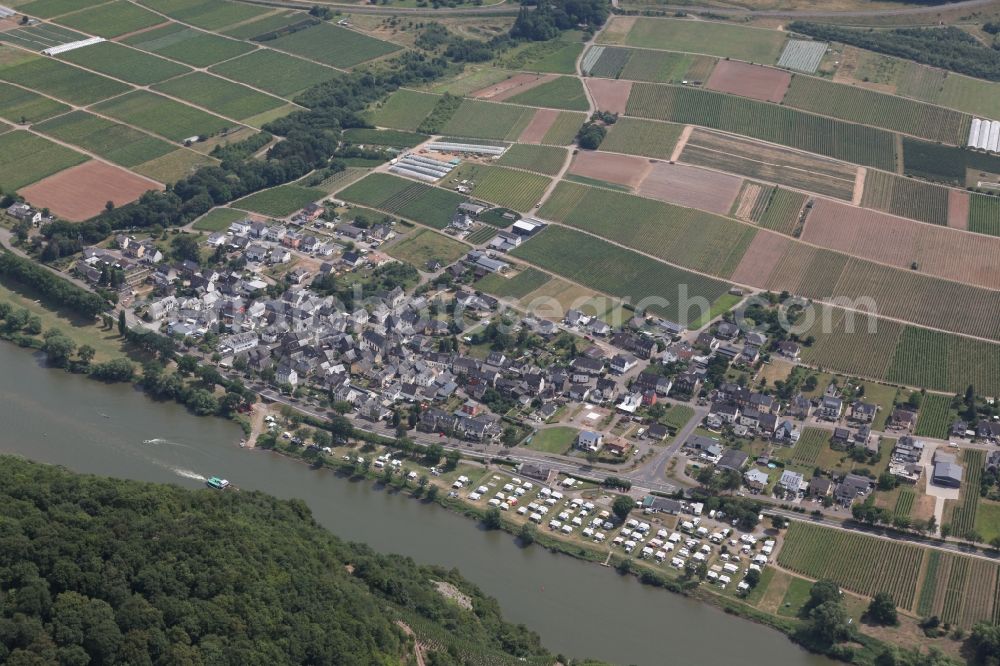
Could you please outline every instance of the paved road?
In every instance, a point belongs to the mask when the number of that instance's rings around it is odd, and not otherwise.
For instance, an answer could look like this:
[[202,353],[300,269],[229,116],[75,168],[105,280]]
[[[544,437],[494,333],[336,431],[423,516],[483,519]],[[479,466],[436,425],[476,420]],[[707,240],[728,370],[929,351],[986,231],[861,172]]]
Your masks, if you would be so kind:
[[997,0],[964,0],[959,2],[926,6],[891,9],[850,11],[794,10],[755,10],[736,8],[722,8],[714,6],[676,5],[658,5],[657,8],[665,11],[681,11],[691,13],[704,12],[727,16],[788,17],[801,18],[872,17],[920,15],[936,14],[944,10],[965,9],[972,9],[995,4]]

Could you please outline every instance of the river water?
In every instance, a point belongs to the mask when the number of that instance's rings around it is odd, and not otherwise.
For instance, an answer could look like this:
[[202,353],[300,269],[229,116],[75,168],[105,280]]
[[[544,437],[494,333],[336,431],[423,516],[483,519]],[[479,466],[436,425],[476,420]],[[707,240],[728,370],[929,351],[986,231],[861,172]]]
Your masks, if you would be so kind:
[[240,449],[241,429],[222,419],[196,418],[174,403],[155,403],[127,385],[110,386],[42,366],[38,357],[5,342],[0,345],[0,451],[89,473],[202,488],[206,476],[224,476],[242,488],[260,490],[282,498],[300,498],[310,506],[317,520],[343,539],[364,542],[381,551],[407,555],[420,562],[460,568],[461,573],[499,601],[508,620],[525,624],[539,633],[548,649],[577,657],[593,657],[621,664],[656,666],[667,663],[815,666],[833,663],[802,651],[779,633],[665,591],[640,585],[634,578],[618,576],[613,570],[551,553],[539,547],[519,548],[509,534],[483,531],[465,517],[374,487],[368,482],[352,482],[269,452]]

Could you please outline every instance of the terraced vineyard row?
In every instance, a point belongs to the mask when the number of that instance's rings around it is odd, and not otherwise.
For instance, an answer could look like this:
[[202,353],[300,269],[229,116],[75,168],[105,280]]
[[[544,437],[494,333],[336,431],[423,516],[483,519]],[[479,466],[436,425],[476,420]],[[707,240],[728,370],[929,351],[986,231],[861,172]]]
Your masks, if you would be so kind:
[[779,553],[778,562],[781,566],[815,579],[830,579],[847,589],[869,597],[880,591],[888,592],[900,607],[911,608],[916,590],[916,573],[919,569],[924,553],[920,547],[896,541],[887,540],[839,530],[834,530],[796,521],[788,529],[783,547]]
[[639,83],[632,86],[626,113],[631,116],[693,124],[718,129],[801,149],[858,164],[892,171],[895,167],[895,136],[886,131],[798,111],[782,106],[698,89]]
[[792,452],[792,461],[797,464],[806,465],[814,465],[817,461],[819,456],[822,451],[824,446],[829,439],[829,432],[825,430],[814,428],[805,428],[802,433]]
[[916,495],[913,489],[906,487],[902,487],[897,498],[894,508],[893,513],[895,517],[904,518],[909,517],[913,506]]
[[968,135],[971,119],[969,115],[948,109],[901,98],[862,88],[829,82],[819,78],[795,75],[784,99],[784,105],[846,120],[904,133],[931,140],[963,146]]
[[928,393],[922,398],[915,435],[942,439],[947,438],[952,421],[950,414],[952,396]]
[[759,226],[791,236],[797,226],[800,213],[806,201],[806,195],[776,187],[769,202],[759,219]]
[[944,225],[948,224],[948,189],[943,187],[879,171],[869,171],[866,175],[861,205],[892,214],[933,224]]

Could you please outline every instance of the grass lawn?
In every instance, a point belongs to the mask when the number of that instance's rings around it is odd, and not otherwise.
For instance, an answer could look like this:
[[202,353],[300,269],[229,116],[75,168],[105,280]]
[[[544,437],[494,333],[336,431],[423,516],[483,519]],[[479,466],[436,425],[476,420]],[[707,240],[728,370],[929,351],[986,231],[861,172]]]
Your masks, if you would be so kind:
[[525,443],[526,448],[542,452],[558,454],[565,454],[572,446],[578,434],[577,429],[566,426],[554,426],[556,427],[547,428],[540,430],[533,436],[529,442]]
[[812,585],[810,581],[797,577],[793,577],[790,581],[785,595],[778,609],[778,615],[789,617],[796,617],[809,598],[809,595]]
[[325,197],[326,193],[321,190],[293,185],[284,185],[258,192],[233,202],[233,206],[243,210],[260,213],[274,217],[284,217],[289,215],[309,204]]
[[669,409],[664,417],[659,421],[665,425],[672,427],[676,430],[678,430],[688,423],[695,414],[694,410],[690,407],[685,405],[672,405]]
[[550,279],[550,275],[529,266],[513,277],[507,277],[498,273],[491,273],[482,278],[475,283],[475,288],[486,293],[499,297],[521,298],[541,287]]
[[192,226],[193,229],[203,231],[213,232],[224,231],[234,222],[245,218],[247,216],[242,211],[226,208],[214,208],[197,220]]
[[576,61],[583,48],[583,42],[565,42],[559,48],[536,59],[529,59],[521,69],[529,71],[552,73],[571,74],[575,72]]
[[1000,535],[1000,502],[981,499],[976,511],[975,526],[975,531],[979,533],[982,537],[982,541],[987,542]]
[[421,270],[430,260],[435,259],[446,265],[452,263],[464,254],[469,249],[466,245],[441,234],[425,229],[420,229],[410,236],[386,249],[387,254],[397,259],[411,264]]

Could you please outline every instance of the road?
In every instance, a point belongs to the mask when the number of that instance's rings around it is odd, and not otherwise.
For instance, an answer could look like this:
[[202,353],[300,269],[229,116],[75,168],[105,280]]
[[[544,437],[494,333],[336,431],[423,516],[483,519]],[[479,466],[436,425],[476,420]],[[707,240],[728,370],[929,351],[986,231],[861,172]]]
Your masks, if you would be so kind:
[[899,16],[919,16],[939,13],[944,10],[959,10],[972,9],[995,4],[997,0],[964,0],[959,2],[926,6],[891,9],[851,11],[795,10],[757,10],[711,6],[691,5],[657,5],[657,9],[667,12],[708,13],[725,16],[748,17],[833,18],[841,17],[852,18]]

